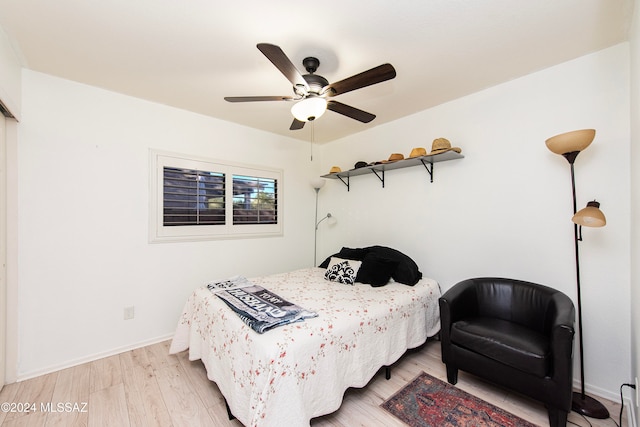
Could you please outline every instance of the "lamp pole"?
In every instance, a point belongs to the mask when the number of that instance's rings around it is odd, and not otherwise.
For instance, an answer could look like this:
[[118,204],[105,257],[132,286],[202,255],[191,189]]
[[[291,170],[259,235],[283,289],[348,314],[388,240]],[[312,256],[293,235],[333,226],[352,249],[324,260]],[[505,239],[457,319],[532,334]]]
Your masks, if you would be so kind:
[[314,257],[313,266],[315,267],[317,264],[317,238],[318,220],[317,215],[318,217],[318,195],[320,188],[315,188],[316,195],[315,196],[315,217],[314,222],[315,226],[314,235]]
[[[575,255],[576,277],[578,316],[578,324],[580,367],[581,391],[580,399],[584,399],[586,397],[585,393],[584,378],[583,347],[582,307],[581,302],[581,287],[579,259],[579,251],[578,224],[574,224],[574,235]],[[579,152],[573,152],[564,155],[570,163],[573,207],[573,214],[577,213],[577,206],[575,180],[574,163],[576,157]]]
[[324,186],[326,181],[321,178],[316,178],[311,181],[311,185],[315,191],[315,213],[314,222],[315,226],[314,235],[314,258],[313,265],[315,268],[317,260],[316,254],[317,250],[317,240],[318,218],[318,201],[319,193],[320,189]]

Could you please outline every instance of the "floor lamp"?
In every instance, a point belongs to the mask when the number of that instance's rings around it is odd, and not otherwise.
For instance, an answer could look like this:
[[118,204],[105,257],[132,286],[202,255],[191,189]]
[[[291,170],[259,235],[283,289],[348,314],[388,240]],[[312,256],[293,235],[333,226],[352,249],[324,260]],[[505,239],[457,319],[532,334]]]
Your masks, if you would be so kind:
[[315,191],[315,218],[314,222],[315,226],[314,235],[314,257],[313,266],[315,267],[317,264],[317,232],[319,223],[328,218],[331,218],[331,214],[329,213],[318,222],[318,195],[321,188],[325,185],[326,181],[321,178],[316,178],[311,181],[311,185]]
[[573,208],[573,213],[575,252],[576,278],[578,310],[579,344],[581,392],[572,393],[572,410],[586,416],[599,419],[605,419],[609,417],[609,412],[599,401],[585,394],[584,375],[583,335],[581,293],[579,258],[579,243],[582,239],[582,226],[599,227],[606,225],[605,215],[599,210],[599,203],[595,201],[589,202],[585,208],[577,212],[574,167],[574,163],[578,154],[589,146],[595,137],[595,129],[584,129],[560,134],[546,140],[546,144],[549,150],[566,158],[570,165],[571,173]]

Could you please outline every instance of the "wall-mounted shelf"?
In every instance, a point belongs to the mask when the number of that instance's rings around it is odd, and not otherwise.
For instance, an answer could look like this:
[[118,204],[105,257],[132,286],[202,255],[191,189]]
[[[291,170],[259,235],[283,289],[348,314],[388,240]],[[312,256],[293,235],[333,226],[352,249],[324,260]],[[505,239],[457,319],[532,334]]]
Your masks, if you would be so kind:
[[384,189],[385,175],[385,171],[423,165],[430,176],[430,182],[433,182],[434,167],[434,163],[464,158],[464,156],[454,151],[448,151],[440,154],[429,155],[405,159],[387,163],[383,163],[345,171],[323,175],[320,177],[330,179],[338,179],[344,183],[349,191],[350,185],[350,177],[368,174],[374,174],[381,182]]

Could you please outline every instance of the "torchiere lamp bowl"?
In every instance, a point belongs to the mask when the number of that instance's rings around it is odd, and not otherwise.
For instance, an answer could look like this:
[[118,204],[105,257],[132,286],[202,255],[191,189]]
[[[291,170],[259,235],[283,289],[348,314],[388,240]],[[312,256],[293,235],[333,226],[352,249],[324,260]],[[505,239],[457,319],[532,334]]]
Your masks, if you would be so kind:
[[590,145],[595,136],[595,129],[583,129],[560,134],[550,138],[545,141],[549,150],[556,154],[563,155],[573,152],[582,151]]

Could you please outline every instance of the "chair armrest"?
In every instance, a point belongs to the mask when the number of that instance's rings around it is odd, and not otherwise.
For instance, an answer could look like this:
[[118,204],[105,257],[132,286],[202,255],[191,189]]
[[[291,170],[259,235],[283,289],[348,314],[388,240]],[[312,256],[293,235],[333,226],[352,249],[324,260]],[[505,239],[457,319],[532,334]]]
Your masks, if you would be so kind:
[[549,322],[551,327],[552,338],[554,341],[557,334],[558,339],[572,339],[575,328],[575,308],[570,298],[561,292],[556,292],[552,298],[552,303],[549,308],[550,312]]
[[468,279],[456,284],[448,290],[439,298],[440,316],[441,329],[440,338],[444,348],[448,348],[450,341],[450,333],[451,325],[462,318],[472,316],[477,312],[476,304],[477,306],[476,289],[473,280]]
[[575,309],[573,303],[568,296],[558,291],[553,297],[550,310],[552,310],[551,327],[551,348],[554,360],[553,371],[552,376],[557,380],[565,380],[572,381],[573,361],[573,343],[575,331]]
[[448,320],[447,325],[450,325],[460,319],[466,317],[471,317],[477,314],[477,296],[475,283],[473,279],[468,279],[458,283],[444,293],[439,299],[441,315],[446,315]]

